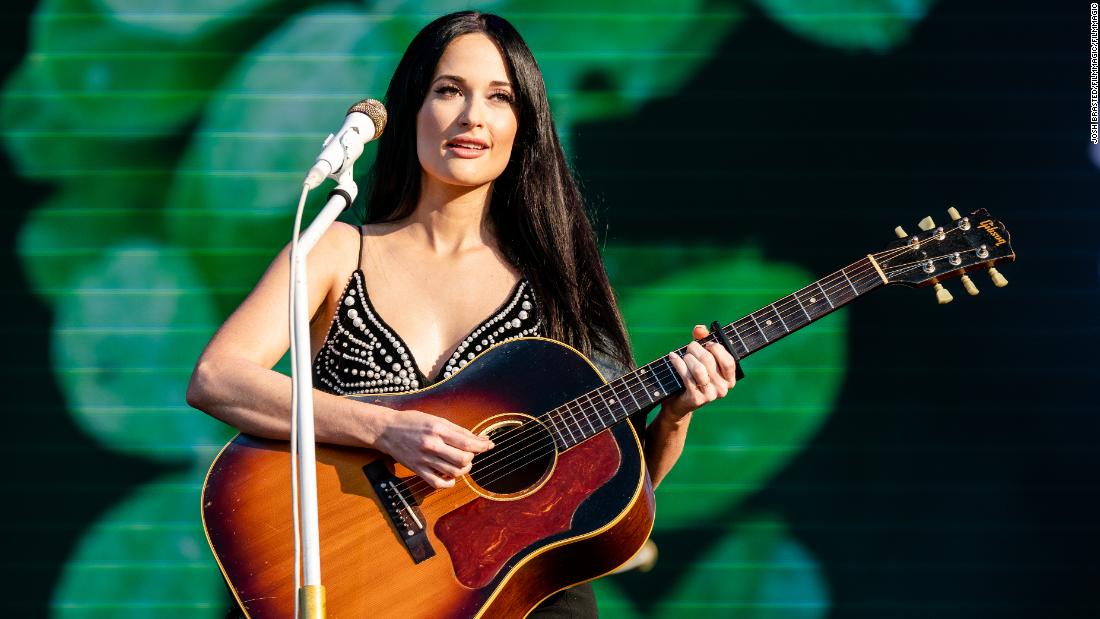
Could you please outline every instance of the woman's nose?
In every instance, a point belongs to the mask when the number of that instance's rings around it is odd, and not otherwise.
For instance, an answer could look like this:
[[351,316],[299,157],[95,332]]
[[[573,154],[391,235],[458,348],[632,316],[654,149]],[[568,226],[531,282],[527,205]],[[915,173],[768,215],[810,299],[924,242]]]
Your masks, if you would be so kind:
[[483,111],[482,104],[473,97],[469,99],[463,111],[460,122],[463,126],[472,127],[481,126],[483,123]]

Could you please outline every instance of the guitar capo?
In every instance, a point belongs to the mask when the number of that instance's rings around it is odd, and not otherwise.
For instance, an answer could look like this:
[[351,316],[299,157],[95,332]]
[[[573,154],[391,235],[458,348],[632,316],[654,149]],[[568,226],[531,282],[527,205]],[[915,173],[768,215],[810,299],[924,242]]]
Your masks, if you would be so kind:
[[718,340],[734,359],[736,364],[735,369],[735,380],[741,380],[745,375],[742,369],[742,365],[738,356],[734,350],[732,343],[722,329],[718,321],[716,320],[710,324],[710,332],[716,336]]

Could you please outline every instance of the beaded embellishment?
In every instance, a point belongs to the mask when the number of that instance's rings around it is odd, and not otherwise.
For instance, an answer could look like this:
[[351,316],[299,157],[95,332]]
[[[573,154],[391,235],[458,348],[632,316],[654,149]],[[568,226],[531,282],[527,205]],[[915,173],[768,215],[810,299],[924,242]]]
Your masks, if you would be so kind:
[[343,294],[324,344],[314,360],[313,367],[315,387],[336,394],[387,393],[415,390],[451,376],[484,350],[495,344],[520,337],[538,335],[541,323],[534,294],[527,279],[521,279],[506,302],[462,340],[434,381],[428,379],[421,372],[404,342],[378,315],[365,292],[361,270],[355,270]]

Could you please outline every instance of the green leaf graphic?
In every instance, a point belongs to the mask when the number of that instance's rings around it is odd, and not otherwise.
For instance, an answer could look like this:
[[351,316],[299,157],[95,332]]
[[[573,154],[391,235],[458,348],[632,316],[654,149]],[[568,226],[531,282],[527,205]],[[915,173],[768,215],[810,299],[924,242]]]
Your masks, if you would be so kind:
[[220,572],[208,549],[199,518],[200,488],[195,482],[200,471],[195,469],[137,488],[132,495],[117,505],[89,530],[66,563],[66,569],[56,589],[52,603],[53,616],[63,619],[146,619],[181,617],[214,619],[224,617],[227,606],[226,589]]
[[798,35],[823,45],[856,51],[886,52],[905,42],[917,23],[924,18],[933,2],[928,0],[757,0],[757,4],[771,17]]
[[[757,489],[805,444],[832,407],[842,380],[847,359],[843,310],[745,360],[747,377],[725,399],[712,403],[693,416],[687,447],[679,463],[658,490],[658,529],[676,528],[694,522],[733,504]],[[620,286],[621,306],[635,345],[635,357],[644,363],[690,341],[692,326],[718,320],[723,326],[815,280],[799,267],[763,261],[757,249],[736,250],[664,247],[651,249],[618,247],[608,251],[608,261],[615,266],[614,275],[628,282],[646,282],[646,286]]]
[[618,577],[605,578],[595,583],[601,616],[610,619],[628,619],[639,618],[660,619],[737,617],[747,619],[818,619],[827,615],[829,607],[829,596],[825,581],[815,560],[789,533],[782,520],[773,515],[759,514],[743,518],[728,531],[717,533],[721,536],[702,556],[683,564],[662,563],[660,573],[654,572],[648,577],[655,578],[671,574],[677,581],[668,595],[646,612],[640,609],[620,590]]
[[224,425],[186,406],[184,396],[191,369],[215,321],[206,293],[201,289],[187,258],[169,253],[148,241],[133,241],[108,249],[100,259],[87,262],[75,273],[71,288],[58,290],[52,347],[56,373],[75,420],[92,436],[117,451],[172,461],[197,461],[231,434]]

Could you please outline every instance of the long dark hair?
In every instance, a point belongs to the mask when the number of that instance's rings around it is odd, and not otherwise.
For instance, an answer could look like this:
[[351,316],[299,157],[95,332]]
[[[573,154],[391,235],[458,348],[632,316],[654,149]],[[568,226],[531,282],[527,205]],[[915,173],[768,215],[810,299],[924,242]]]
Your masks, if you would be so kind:
[[588,356],[600,351],[628,367],[633,367],[631,348],[583,203],[555,130],[542,75],[529,47],[511,24],[499,16],[466,10],[435,19],[416,35],[397,66],[385,97],[389,117],[371,172],[364,219],[367,223],[390,222],[412,215],[420,196],[421,168],[416,149],[416,119],[439,60],[448,43],[463,34],[482,33],[495,42],[509,69],[518,117],[518,128],[510,160],[502,175],[494,181],[489,211],[501,251],[531,282],[540,299],[546,336],[572,345]]

